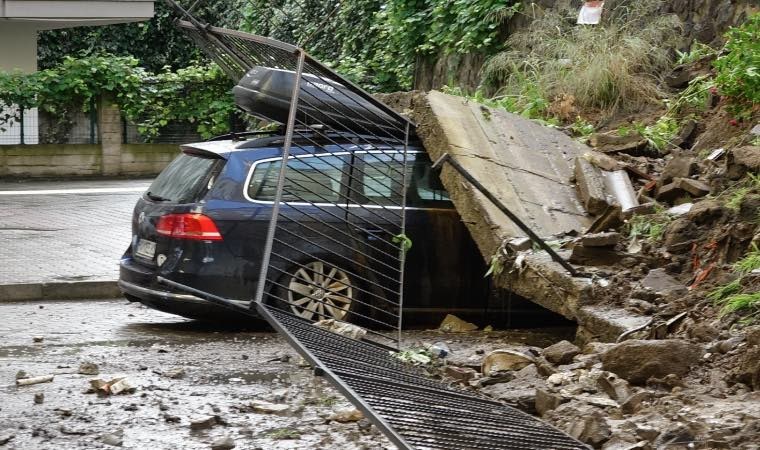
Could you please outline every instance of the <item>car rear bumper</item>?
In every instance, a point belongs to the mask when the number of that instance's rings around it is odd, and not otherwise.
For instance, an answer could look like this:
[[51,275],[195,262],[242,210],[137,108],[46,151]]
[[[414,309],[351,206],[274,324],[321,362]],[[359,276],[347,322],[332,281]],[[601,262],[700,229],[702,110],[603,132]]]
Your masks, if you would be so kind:
[[[169,290],[156,282],[156,275],[152,270],[137,263],[131,257],[124,257],[120,262],[120,278],[117,284],[128,300],[139,302],[153,309],[194,319],[218,321],[241,321],[250,320],[250,315],[214,304],[195,295]],[[234,301],[243,307],[248,308],[248,302]]]

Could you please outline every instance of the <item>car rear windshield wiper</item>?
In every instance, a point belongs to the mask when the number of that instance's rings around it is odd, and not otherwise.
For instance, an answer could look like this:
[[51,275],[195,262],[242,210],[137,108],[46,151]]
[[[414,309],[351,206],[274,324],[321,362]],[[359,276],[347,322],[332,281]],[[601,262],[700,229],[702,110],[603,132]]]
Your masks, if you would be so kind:
[[171,201],[171,199],[155,194],[154,194],[149,191],[145,195],[150,199],[154,201],[162,202],[167,201]]

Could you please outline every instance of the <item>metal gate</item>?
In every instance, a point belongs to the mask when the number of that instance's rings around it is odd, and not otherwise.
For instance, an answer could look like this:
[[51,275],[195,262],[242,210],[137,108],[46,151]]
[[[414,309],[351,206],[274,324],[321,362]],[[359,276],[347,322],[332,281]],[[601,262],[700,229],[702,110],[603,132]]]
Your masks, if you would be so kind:
[[[281,145],[282,155],[255,163],[246,182],[250,201],[271,203],[272,211],[256,294],[247,313],[265,318],[319,373],[327,378],[399,448],[484,449],[546,448],[561,449],[585,448],[581,443],[535,418],[500,403],[435,381],[391,354],[399,349],[403,306],[404,258],[411,244],[405,234],[405,206],[414,186],[408,182],[416,164],[411,122],[308,55],[302,48],[259,36],[212,27],[201,23],[172,0],[166,0],[184,20],[178,25],[239,84],[235,89],[237,104],[256,117],[282,128],[281,135],[266,139],[266,146]],[[240,304],[166,280],[160,281],[211,301],[241,310]],[[237,146],[259,145],[256,139]]]

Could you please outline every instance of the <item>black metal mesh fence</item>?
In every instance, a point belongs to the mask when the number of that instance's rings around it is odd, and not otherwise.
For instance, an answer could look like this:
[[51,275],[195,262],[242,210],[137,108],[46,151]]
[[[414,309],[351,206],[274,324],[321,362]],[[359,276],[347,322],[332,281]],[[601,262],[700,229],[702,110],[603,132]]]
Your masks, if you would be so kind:
[[66,144],[98,144],[98,126],[96,110],[92,109],[87,112],[79,110],[72,111],[61,114],[51,114],[42,109],[35,108],[26,110],[14,107],[4,107],[2,116],[8,115],[13,116],[0,125],[0,145]]

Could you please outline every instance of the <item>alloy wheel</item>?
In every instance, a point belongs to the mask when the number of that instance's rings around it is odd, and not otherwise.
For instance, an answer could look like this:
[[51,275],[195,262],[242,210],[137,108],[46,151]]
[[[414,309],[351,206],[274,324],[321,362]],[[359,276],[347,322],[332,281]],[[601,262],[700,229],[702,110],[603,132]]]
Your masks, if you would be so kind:
[[310,320],[334,319],[343,320],[349,311],[353,301],[353,289],[350,279],[346,273],[342,270],[319,261],[315,261],[298,268],[291,278],[288,287],[288,299],[292,312],[300,317]]

